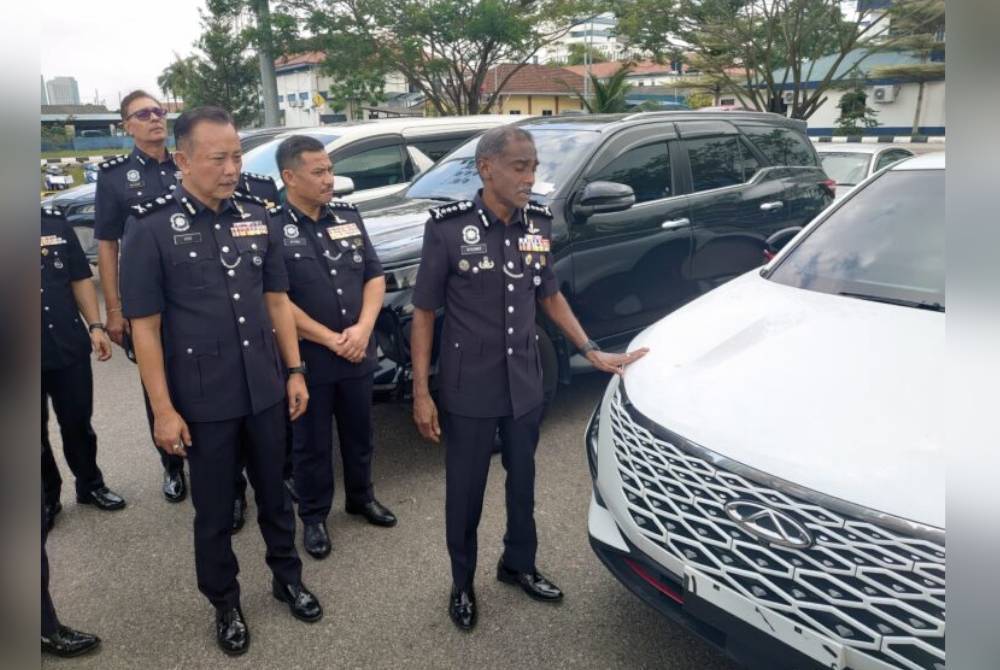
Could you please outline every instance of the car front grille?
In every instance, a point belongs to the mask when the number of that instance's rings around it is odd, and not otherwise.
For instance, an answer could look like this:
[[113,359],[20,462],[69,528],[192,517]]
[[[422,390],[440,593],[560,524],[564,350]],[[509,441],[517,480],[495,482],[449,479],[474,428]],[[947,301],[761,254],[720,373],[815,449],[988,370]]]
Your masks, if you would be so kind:
[[[621,383],[611,397],[610,426],[615,458],[628,510],[640,534],[674,558],[706,574],[767,609],[778,612],[805,627],[897,668],[943,670],[945,666],[945,533],[902,522],[814,494],[718,456],[652,423],[629,404]],[[742,506],[775,510],[810,535],[807,547],[791,548],[788,543],[761,541],[730,515]]]

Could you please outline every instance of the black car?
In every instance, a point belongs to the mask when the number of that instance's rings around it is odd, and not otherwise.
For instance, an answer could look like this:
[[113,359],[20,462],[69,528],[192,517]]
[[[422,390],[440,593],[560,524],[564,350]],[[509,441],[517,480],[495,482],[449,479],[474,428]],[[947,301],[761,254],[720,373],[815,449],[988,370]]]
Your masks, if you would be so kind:
[[[834,199],[833,186],[820,167],[818,157],[805,133],[806,123],[769,113],[743,112],[657,112],[622,115],[594,115],[527,119],[517,124],[533,134],[539,158],[533,197],[553,211],[552,248],[560,287],[587,333],[606,350],[623,350],[634,334],[691,299],[760,264]],[[418,178],[394,204],[365,213],[366,226],[386,270],[387,294],[375,330],[381,358],[376,387],[404,394],[409,383],[409,329],[412,312],[411,295],[420,259],[423,229],[430,208],[443,202],[471,198],[481,185],[473,160],[477,139],[471,139]],[[547,398],[554,396],[558,382],[568,382],[574,370],[587,364],[540,313],[540,339]]]

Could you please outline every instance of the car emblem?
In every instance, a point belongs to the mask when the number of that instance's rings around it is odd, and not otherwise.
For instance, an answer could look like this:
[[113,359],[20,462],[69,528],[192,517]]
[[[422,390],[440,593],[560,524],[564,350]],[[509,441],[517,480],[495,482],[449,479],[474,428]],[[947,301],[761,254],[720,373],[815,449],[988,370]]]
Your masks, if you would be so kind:
[[463,228],[462,233],[464,242],[470,245],[479,243],[480,237],[479,229],[475,225],[470,225]]
[[805,549],[813,544],[813,538],[807,529],[790,515],[765,505],[749,500],[739,500],[728,503],[725,507],[726,514],[744,530],[759,539],[767,543],[794,549]]
[[170,224],[172,229],[177,232],[185,232],[190,228],[190,224],[184,213],[175,213],[170,218]]
[[299,237],[299,231],[297,226],[293,224],[286,224],[283,229],[284,234],[287,238],[292,239]]

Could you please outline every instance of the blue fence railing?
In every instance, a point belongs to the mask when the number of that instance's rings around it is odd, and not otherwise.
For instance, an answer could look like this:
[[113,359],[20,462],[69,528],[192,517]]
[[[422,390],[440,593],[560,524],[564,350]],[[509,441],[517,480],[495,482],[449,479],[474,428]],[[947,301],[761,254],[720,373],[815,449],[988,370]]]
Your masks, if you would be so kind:
[[[97,137],[75,137],[65,142],[53,142],[41,141],[41,152],[64,151],[93,151],[97,153],[126,153],[132,150],[134,143],[132,138],[128,136],[101,136]],[[171,137],[168,141],[168,147],[172,148],[173,142]]]

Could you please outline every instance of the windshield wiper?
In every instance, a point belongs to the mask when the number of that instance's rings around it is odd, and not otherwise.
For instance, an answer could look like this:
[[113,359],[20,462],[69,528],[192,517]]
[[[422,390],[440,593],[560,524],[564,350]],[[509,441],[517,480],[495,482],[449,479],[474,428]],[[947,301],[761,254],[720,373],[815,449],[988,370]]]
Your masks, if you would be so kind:
[[904,299],[849,292],[840,292],[839,295],[895,305],[928,310],[939,312],[945,312],[945,306],[937,302],[906,300]]

